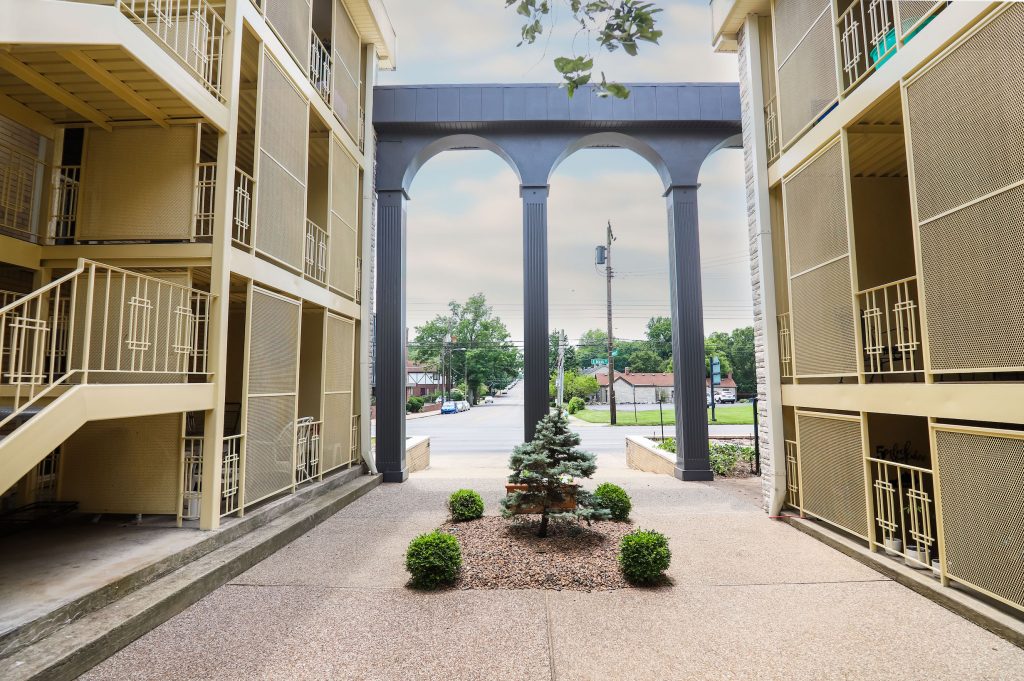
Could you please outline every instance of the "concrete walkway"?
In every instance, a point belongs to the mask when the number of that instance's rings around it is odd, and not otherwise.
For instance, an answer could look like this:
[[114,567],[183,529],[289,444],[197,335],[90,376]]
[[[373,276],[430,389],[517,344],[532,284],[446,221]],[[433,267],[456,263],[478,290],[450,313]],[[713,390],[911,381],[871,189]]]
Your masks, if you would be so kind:
[[768,519],[754,504],[723,485],[691,483],[625,469],[619,457],[602,456],[598,479],[619,482],[633,495],[636,523],[665,532],[671,538],[673,586],[655,590],[632,589],[609,592],[481,591],[416,592],[404,588],[403,550],[410,539],[445,520],[445,496],[458,487],[474,487],[486,496],[488,514],[496,513],[504,475],[504,455],[436,456],[432,467],[401,485],[384,485],[95,668],[85,679],[725,679],[831,679],[835,678],[1024,679],[1024,651],[786,525]]

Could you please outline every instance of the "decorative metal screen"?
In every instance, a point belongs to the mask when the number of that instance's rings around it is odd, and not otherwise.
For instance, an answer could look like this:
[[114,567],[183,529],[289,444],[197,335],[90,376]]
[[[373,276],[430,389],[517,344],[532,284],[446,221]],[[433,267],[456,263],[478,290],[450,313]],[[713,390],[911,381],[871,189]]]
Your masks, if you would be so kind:
[[301,271],[303,267],[303,244],[305,229],[305,205],[306,195],[308,103],[292,85],[274,61],[265,55],[263,61],[263,67],[260,115],[258,136],[260,149],[258,164],[255,246],[259,250],[284,262]]
[[800,477],[800,490],[804,512],[827,521],[863,538],[868,536],[867,500],[865,494],[865,467],[860,417],[835,416],[797,412]]
[[947,3],[944,0],[939,2],[932,0],[897,0],[896,4],[898,7],[900,22],[900,38],[904,38],[916,28],[922,21],[925,17],[938,11]]
[[181,459],[181,414],[174,413],[160,415],[89,422],[80,428],[62,447],[61,499],[77,500],[79,510],[89,513],[114,513],[177,514],[179,506],[179,470]]
[[86,170],[81,177],[80,202],[76,236],[79,241],[156,239],[177,240],[191,239],[193,232],[193,201],[196,166],[196,126],[172,126],[169,130],[157,127],[136,127],[116,128],[112,133],[90,128],[85,141]]
[[294,472],[292,464],[295,441],[295,424],[297,401],[298,344],[301,306],[299,302],[284,298],[253,287],[249,323],[247,357],[248,390],[245,443],[244,492],[247,505],[292,486]]
[[997,431],[936,425],[934,429],[935,451],[939,469],[942,523],[947,573],[950,577],[980,589],[1018,607],[1024,607],[1024,432]]
[[338,118],[352,137],[358,141],[359,131],[359,120],[361,105],[359,93],[361,40],[342,2],[336,0],[334,10],[334,41],[333,45],[334,61],[334,83],[333,108]]
[[775,31],[778,66],[779,107],[782,146],[788,145],[796,135],[828,108],[838,98],[838,88],[831,2],[819,0],[784,0],[776,3]]
[[1024,72],[1015,56],[1024,40],[1024,4],[1014,3],[913,80],[906,90],[921,251],[921,283],[926,310],[931,370],[973,372],[1024,368],[1024,236],[1020,228],[1024,215],[1024,127],[1024,117],[1019,113],[1024,102]]
[[349,463],[351,458],[352,402],[355,355],[355,325],[352,320],[328,314],[325,343],[324,406],[322,443],[324,471]]
[[358,191],[359,171],[357,163],[348,155],[338,141],[332,139],[331,148],[331,252],[329,276],[331,286],[345,294],[354,297],[356,285],[356,262],[358,255],[357,238],[359,198]]
[[783,185],[786,231],[790,263],[792,300],[791,307],[794,370],[796,376],[833,376],[857,374],[856,322],[850,261],[842,146],[838,141],[785,181]]
[[269,0],[266,4],[266,17],[305,72],[308,70],[311,23],[311,4],[305,0]]

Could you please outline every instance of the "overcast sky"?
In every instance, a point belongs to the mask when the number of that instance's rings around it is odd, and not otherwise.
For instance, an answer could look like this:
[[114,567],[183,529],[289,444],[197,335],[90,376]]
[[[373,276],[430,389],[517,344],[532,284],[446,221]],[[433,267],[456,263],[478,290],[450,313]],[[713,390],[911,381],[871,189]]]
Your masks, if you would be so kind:
[[[610,218],[617,237],[614,247],[614,290],[615,336],[642,339],[647,318],[669,314],[666,208],[661,181],[648,163],[627,150],[581,150],[567,159],[551,177],[549,207],[549,295],[551,328],[564,328],[572,340],[588,329],[605,327],[605,281],[592,262],[594,246],[604,242],[605,225]],[[522,216],[516,176],[501,159],[487,151],[451,151],[435,157],[422,168],[412,184],[408,216],[408,322],[411,329],[444,310],[447,302],[482,291],[518,341],[522,338]],[[520,18],[501,0],[385,0],[399,37],[398,70],[379,74],[381,84],[494,83],[557,82],[551,58],[569,52],[569,25],[562,16],[548,44],[517,48]],[[752,323],[741,151],[723,149],[702,167],[699,209],[706,333]],[[663,0],[660,22],[665,34],[660,47],[642,45],[640,56],[601,55],[596,64],[612,79],[624,82],[716,82],[737,80],[735,56],[715,54],[710,47],[710,20],[707,1]]]

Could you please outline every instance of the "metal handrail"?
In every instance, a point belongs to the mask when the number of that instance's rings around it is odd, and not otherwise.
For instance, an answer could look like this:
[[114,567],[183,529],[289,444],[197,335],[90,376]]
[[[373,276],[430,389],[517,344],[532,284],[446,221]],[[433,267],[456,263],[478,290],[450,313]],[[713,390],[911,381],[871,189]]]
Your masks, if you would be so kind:
[[791,314],[788,312],[777,315],[778,333],[780,360],[780,378],[793,378],[794,373],[793,358],[793,342],[791,324]]
[[315,32],[311,31],[311,47],[309,72],[308,77],[313,87],[328,106],[331,106],[332,94],[332,63],[331,54]]
[[[0,421],[0,429],[59,387],[74,382],[87,384],[91,375],[116,374],[121,381],[144,383],[138,376],[161,375],[207,375],[206,365],[210,294],[194,288],[81,258],[75,270],[0,309],[0,383],[12,386],[12,411]],[[84,320],[84,328],[76,329],[76,320]]]
[[296,421],[296,466],[295,477],[296,483],[306,482],[315,478],[320,474],[321,446],[321,437],[322,421],[316,420],[312,417],[302,417]]
[[51,234],[55,240],[72,239],[75,235],[77,224],[82,167],[78,165],[58,166],[54,175],[54,201],[51,219]]
[[236,167],[235,172],[235,202],[232,221],[232,240],[246,247],[252,247],[252,210],[255,185],[255,179],[247,173]]
[[922,345],[917,294],[916,275],[878,286],[859,291],[857,297],[859,302],[862,327],[862,349],[865,360],[864,372],[870,374],[914,373],[923,371],[923,363],[920,357]]
[[766,146],[769,163],[775,160],[780,154],[780,145],[777,104],[776,97],[773,96],[764,108]]
[[907,561],[926,567],[930,567],[928,559],[936,542],[935,522],[931,519],[934,506],[934,491],[932,487],[932,469],[871,457],[865,457],[871,465],[872,508],[873,520],[881,535],[881,543],[886,550],[892,553],[901,553]]
[[193,236],[199,238],[212,237],[215,216],[216,180],[216,162],[204,162],[196,164],[196,177],[194,203],[195,213],[193,224],[194,228]]
[[327,273],[327,257],[328,233],[311,220],[307,219],[305,234],[304,273],[321,284],[326,283]]

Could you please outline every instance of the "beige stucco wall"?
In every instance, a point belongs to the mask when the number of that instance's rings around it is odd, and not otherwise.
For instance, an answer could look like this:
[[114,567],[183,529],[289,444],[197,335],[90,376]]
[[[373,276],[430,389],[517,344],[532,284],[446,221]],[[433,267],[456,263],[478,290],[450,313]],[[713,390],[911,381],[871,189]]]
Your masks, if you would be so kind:
[[421,437],[408,438],[406,445],[406,452],[407,466],[409,474],[428,468],[430,461],[430,438],[425,436]]
[[630,469],[667,475],[674,476],[675,466],[675,459],[674,455],[658,448],[655,442],[647,438],[636,436],[627,436],[626,441],[627,465]]

